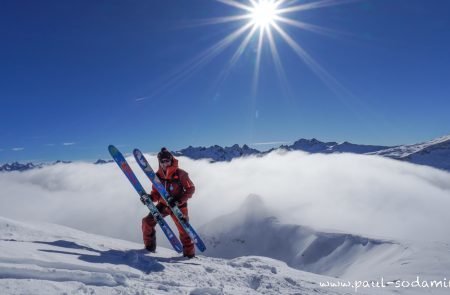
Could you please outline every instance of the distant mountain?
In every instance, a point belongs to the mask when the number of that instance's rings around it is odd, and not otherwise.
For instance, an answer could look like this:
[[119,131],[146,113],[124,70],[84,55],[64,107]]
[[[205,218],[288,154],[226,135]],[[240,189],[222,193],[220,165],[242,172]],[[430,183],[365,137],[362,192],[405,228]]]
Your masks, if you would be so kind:
[[261,153],[260,151],[251,148],[244,144],[241,148],[238,144],[232,145],[234,146],[224,148],[220,146],[216,145],[209,147],[194,147],[190,146],[187,148],[174,153],[177,156],[184,156],[188,157],[192,159],[210,159],[215,162],[220,161],[230,161],[235,158],[251,155],[257,155]]
[[18,162],[14,162],[10,164],[7,164],[9,163],[0,166],[0,171],[10,172],[11,171],[24,171],[36,168],[37,167],[39,167],[39,165],[36,165],[32,163],[28,163],[24,164]]
[[378,155],[399,160],[407,161],[412,163],[426,165],[450,171],[450,134],[427,142],[410,145],[404,145],[381,150],[368,154]]
[[388,146],[384,146],[364,145],[353,144],[348,142],[339,143],[335,142],[322,142],[314,138],[310,140],[306,139],[301,139],[295,142],[289,146],[284,145],[280,147],[286,150],[292,151],[293,150],[300,150],[311,153],[350,153],[363,154],[377,151],[389,148]]
[[69,164],[73,162],[71,161],[65,161],[57,160],[57,161],[49,165],[64,164]]
[[69,164],[73,162],[69,161],[64,161],[58,160],[52,163],[42,164],[44,163],[37,164],[29,162],[30,163],[23,163],[15,162],[11,163],[11,164],[7,163],[3,165],[0,165],[0,172],[5,171],[3,172],[8,172],[17,171],[21,172],[38,168],[41,168],[45,166],[60,164]]
[[[362,154],[378,151],[389,148],[391,147],[386,146],[360,145],[347,142],[342,143],[332,142],[322,142],[314,138],[312,139],[301,139],[295,142],[291,145],[281,145],[278,149],[282,149],[290,151],[299,150],[311,153],[342,153],[344,152]],[[253,155],[262,155],[277,149],[274,149],[267,152],[263,152],[250,148],[246,145],[240,146],[236,144],[232,146],[224,148],[220,146],[216,145],[209,147],[194,147],[190,146],[187,148],[174,153],[175,155],[188,157],[192,159],[210,159],[216,162],[219,161],[228,161],[242,156]]]
[[99,159],[93,164],[97,165],[100,164],[105,164],[110,163],[115,161],[111,160],[108,160]]

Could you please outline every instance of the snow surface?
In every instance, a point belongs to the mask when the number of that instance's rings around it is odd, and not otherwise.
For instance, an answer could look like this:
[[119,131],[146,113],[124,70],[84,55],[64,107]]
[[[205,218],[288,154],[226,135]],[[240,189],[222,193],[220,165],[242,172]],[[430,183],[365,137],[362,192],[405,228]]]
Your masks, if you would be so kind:
[[409,145],[404,145],[390,148],[375,152],[373,154],[381,155],[390,157],[395,158],[404,158],[410,155],[421,151],[432,146],[447,143],[447,145],[450,140],[450,135],[446,135],[448,136],[443,136],[429,141],[417,144]]
[[450,134],[427,142],[416,144],[399,146],[375,152],[370,154],[383,156],[418,164],[430,166],[450,171]]
[[[345,243],[336,243],[336,235],[325,235],[303,228],[307,242],[296,239],[303,234],[292,236],[293,241],[288,241],[285,229],[278,225],[279,234],[286,239],[276,241],[279,247],[288,244],[292,246],[303,244],[309,246],[302,261],[316,264],[315,272],[329,272],[330,268],[342,274],[338,278],[301,271],[290,267],[285,262],[261,256],[248,255],[225,258],[216,258],[201,256],[189,260],[181,257],[174,251],[159,246],[156,253],[148,253],[140,244],[91,234],[58,225],[45,223],[31,224],[0,217],[0,294],[188,294],[192,295],[231,294],[336,294],[448,294],[449,288],[404,288],[396,286],[395,282],[413,282],[420,274],[420,283],[442,279],[450,264],[448,260],[449,244],[430,244],[417,253],[418,247],[401,245],[391,241],[376,241],[345,235]],[[249,245],[257,252],[263,248],[244,238],[240,241],[230,239],[230,233],[216,236],[217,245],[209,250],[226,256],[235,256]],[[217,252],[222,243],[235,243],[233,252]],[[270,240],[274,233],[269,227],[270,233],[261,237]],[[350,284],[345,287],[328,286],[331,284]],[[322,245],[317,244],[316,240],[322,240]],[[348,253],[354,258],[349,259]],[[253,222],[260,222],[251,218]]]
[[[406,241],[368,237],[340,232],[329,232],[317,231],[312,228],[293,224],[284,224],[278,221],[264,205],[261,198],[255,195],[250,195],[241,209],[231,214],[219,217],[202,228],[209,248],[208,255],[230,259],[248,255],[256,255],[270,257],[286,262],[291,267],[318,274],[336,277],[345,280],[363,280],[376,281],[382,277],[387,281],[403,280],[412,281],[418,276],[425,280],[445,279],[450,269],[450,243],[441,241]],[[407,290],[411,292],[417,291],[419,295],[421,290]],[[448,292],[449,290],[433,292]]]
[[342,294],[352,292],[352,288],[342,288],[320,287],[320,283],[330,281],[336,282],[336,279],[292,269],[282,262],[265,257],[247,256],[228,260],[202,256],[189,260],[179,257],[174,251],[159,247],[155,255],[143,250],[141,244],[89,234],[65,227],[49,224],[28,224],[0,217],[0,286],[1,294],[183,294],[297,294]]

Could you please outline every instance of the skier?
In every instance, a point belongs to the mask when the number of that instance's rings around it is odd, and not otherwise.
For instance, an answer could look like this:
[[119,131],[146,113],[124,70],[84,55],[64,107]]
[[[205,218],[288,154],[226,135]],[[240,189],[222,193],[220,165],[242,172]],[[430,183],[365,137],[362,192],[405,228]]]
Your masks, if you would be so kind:
[[[176,204],[183,214],[184,219],[189,220],[187,202],[192,196],[195,190],[195,186],[189,178],[188,173],[178,167],[178,161],[164,146],[158,154],[159,168],[156,174],[167,191],[170,195],[167,204],[153,185],[150,197],[153,202],[157,202],[156,207],[164,218],[170,214],[178,229],[180,240],[183,245],[183,256],[190,258],[195,257],[195,249],[194,244],[189,235],[185,232],[168,206],[172,207]],[[157,222],[150,213],[142,219],[142,228],[144,245],[147,250],[154,253],[156,249],[156,233],[155,229]]]

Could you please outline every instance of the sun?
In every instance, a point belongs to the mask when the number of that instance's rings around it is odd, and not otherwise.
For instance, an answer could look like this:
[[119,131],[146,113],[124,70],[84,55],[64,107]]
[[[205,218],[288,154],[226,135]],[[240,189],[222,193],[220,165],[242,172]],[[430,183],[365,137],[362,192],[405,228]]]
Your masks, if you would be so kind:
[[240,23],[231,32],[214,44],[200,52],[180,68],[170,75],[166,82],[159,87],[154,93],[170,89],[178,82],[186,80],[192,75],[236,42],[240,43],[234,53],[221,71],[219,77],[211,84],[218,85],[225,81],[234,66],[247,48],[252,47],[255,54],[254,69],[250,85],[252,97],[256,97],[259,83],[261,65],[263,60],[262,49],[270,51],[275,69],[284,90],[288,93],[288,76],[283,67],[282,56],[278,49],[280,42],[287,44],[312,72],[316,75],[334,92],[346,92],[342,85],[313,58],[295,38],[295,32],[288,33],[285,27],[293,27],[302,30],[333,37],[341,35],[339,31],[304,22],[298,14],[305,11],[356,2],[360,0],[238,0],[214,0],[229,7],[235,8],[239,11],[235,14],[199,20],[196,25],[214,25],[232,23]]
[[269,0],[259,0],[258,2],[254,1],[251,8],[249,16],[250,16],[251,22],[254,26],[261,28],[267,28],[271,25],[273,25],[276,19],[278,13],[277,8],[278,5],[274,2]]

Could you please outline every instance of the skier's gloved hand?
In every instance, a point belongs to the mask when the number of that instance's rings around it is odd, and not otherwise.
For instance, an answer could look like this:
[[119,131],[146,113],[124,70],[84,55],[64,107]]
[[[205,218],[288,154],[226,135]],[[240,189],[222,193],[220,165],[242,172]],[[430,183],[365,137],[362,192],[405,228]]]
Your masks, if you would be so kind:
[[184,214],[181,218],[182,221],[187,222],[188,222],[188,219]]
[[174,197],[170,196],[169,196],[167,200],[168,205],[171,207],[173,207],[177,205],[177,201]]

